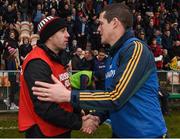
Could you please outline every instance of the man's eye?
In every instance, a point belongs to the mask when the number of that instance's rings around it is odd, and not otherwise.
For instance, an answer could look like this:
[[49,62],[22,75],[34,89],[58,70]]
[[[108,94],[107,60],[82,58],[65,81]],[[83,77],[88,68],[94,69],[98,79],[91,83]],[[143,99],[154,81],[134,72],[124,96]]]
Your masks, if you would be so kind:
[[102,21],[101,23],[100,21],[99,25],[103,25]]
[[65,32],[65,28],[64,28],[60,31]]

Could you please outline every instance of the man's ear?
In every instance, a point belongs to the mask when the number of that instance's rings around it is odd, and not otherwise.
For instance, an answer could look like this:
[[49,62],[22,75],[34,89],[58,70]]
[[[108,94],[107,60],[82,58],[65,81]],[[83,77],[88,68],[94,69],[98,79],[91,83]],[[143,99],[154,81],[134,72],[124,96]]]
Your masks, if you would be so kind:
[[112,19],[112,23],[115,28],[120,25],[120,22],[117,17],[115,17]]

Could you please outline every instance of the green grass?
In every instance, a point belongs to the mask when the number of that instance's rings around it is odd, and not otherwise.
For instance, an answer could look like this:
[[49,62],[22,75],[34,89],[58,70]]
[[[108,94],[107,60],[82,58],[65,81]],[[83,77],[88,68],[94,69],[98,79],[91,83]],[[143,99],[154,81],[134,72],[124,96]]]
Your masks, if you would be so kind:
[[176,109],[172,112],[171,113],[171,114],[165,117],[166,122],[170,137],[173,138],[180,138],[180,109],[176,110]]
[[[17,113],[2,114],[1,112],[0,117],[0,137],[3,138],[23,138],[24,136],[24,134],[23,133],[19,133],[17,128],[15,129],[7,129],[10,127],[17,127]],[[180,137],[180,110],[176,110],[176,109],[169,113],[171,114],[165,117],[165,118],[169,132],[171,138],[176,138]],[[102,125],[101,125],[99,129],[92,135],[88,135],[84,134],[79,131],[73,131],[72,133],[72,137],[75,138],[110,138],[111,136],[111,128],[108,126],[104,124]],[[2,129],[2,127],[4,128],[6,129]]]

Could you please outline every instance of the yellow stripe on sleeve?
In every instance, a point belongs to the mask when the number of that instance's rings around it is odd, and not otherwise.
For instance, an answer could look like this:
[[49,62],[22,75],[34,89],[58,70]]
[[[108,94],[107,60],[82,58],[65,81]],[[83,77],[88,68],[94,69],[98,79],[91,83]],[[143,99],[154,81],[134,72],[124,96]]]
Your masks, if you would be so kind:
[[114,100],[118,99],[123,92],[127,86],[135,70],[137,66],[142,53],[142,46],[141,44],[140,44],[139,48],[140,46],[139,53],[137,53],[137,59],[136,57],[134,62],[136,63],[132,66],[132,70],[131,68],[127,74],[127,78],[128,76],[127,80],[123,86],[123,88],[119,88],[117,92],[119,92],[117,96],[112,99]]

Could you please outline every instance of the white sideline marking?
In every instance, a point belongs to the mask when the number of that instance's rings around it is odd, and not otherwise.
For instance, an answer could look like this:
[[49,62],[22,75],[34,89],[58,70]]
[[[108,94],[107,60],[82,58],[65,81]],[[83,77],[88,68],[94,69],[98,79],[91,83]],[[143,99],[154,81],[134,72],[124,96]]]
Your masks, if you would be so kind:
[[11,127],[0,127],[0,130],[7,130],[18,129],[18,127],[17,126],[13,126]]

